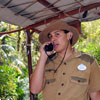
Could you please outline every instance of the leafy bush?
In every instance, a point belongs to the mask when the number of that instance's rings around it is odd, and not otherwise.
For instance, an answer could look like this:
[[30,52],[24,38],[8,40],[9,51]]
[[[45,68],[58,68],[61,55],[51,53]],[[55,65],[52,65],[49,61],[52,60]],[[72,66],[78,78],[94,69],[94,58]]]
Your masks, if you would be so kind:
[[18,95],[17,94],[16,89],[17,87],[16,82],[18,81],[16,77],[16,73],[14,73],[15,71],[13,68],[9,67],[5,64],[3,65],[5,66],[0,66],[0,98],[4,100],[9,100],[7,99],[11,100],[9,99],[17,100]]
[[5,62],[3,66],[0,66],[0,99],[5,100],[23,100],[21,99],[17,99],[21,97],[21,98],[24,97],[24,92],[21,87],[23,84],[23,82],[20,82],[20,79],[18,79],[18,72],[17,74],[16,69],[13,68],[9,66],[8,67],[6,63]]
[[78,48],[79,51],[82,51],[87,53],[91,55],[95,58],[96,58],[97,62],[98,60],[99,66],[100,64],[100,46],[97,42],[96,44],[96,40],[95,42],[91,41],[93,42],[88,42],[84,40],[82,41],[77,43],[76,48]]

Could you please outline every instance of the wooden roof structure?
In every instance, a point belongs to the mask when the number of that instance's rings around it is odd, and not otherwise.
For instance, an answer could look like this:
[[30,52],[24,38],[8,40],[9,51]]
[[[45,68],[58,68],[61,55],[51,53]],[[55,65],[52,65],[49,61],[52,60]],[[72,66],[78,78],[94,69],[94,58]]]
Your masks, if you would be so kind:
[[38,31],[42,31],[46,26],[47,24],[53,20],[58,19],[62,19],[66,21],[67,22],[71,22],[69,23],[76,21],[81,21],[79,22],[85,21],[89,21],[93,20],[98,19],[100,18],[100,0],[0,0],[0,20],[1,20],[8,23],[20,26],[25,28],[26,27],[30,25],[31,27],[35,27],[33,28]]
[[[80,23],[86,21],[90,21],[98,19],[100,19],[100,0],[0,0],[0,20],[8,23],[23,27],[22,29],[16,30],[9,32],[5,32],[1,33],[0,31],[0,35],[5,34],[11,34],[9,33],[20,31],[25,29],[27,32],[27,44],[31,44],[31,34],[34,32],[40,32],[45,28],[46,28],[49,23],[53,20],[57,20],[61,19],[65,21],[71,25],[77,28],[79,32],[81,32],[80,27]],[[29,76],[31,75],[32,71],[31,51],[31,47],[29,46],[27,46],[28,56],[28,62]],[[30,92],[30,100],[36,100],[32,94]],[[29,31],[32,30],[32,32]]]

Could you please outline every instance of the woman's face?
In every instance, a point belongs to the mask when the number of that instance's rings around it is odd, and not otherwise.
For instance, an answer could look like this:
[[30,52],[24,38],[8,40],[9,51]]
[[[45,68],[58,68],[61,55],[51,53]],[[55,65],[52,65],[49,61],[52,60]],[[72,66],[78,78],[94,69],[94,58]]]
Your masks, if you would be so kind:
[[54,45],[54,50],[58,53],[65,51],[66,47],[67,47],[69,39],[68,41],[67,36],[68,32],[67,34],[63,33],[65,32],[61,30],[55,30],[53,31],[50,33],[49,33],[48,37],[53,45]]

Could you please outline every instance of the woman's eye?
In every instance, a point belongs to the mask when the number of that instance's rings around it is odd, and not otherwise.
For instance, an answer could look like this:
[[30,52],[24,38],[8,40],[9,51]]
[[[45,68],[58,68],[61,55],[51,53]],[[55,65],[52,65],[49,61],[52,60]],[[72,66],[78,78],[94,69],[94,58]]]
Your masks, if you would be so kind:
[[60,35],[60,33],[56,33],[56,36]]
[[48,35],[48,38],[51,39],[52,35]]

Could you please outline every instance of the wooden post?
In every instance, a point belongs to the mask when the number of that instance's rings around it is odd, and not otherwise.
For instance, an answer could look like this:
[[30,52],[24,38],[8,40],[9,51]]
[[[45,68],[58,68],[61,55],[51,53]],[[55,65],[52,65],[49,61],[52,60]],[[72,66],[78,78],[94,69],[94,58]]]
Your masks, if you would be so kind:
[[[31,38],[30,29],[26,29],[27,35],[27,52],[28,56],[27,54],[28,58],[28,67],[29,77],[29,81],[30,83],[30,76],[32,73],[32,64],[31,51]],[[35,98],[33,97],[35,97],[30,91],[30,100],[35,100]],[[29,88],[30,88],[30,84],[29,83]]]

